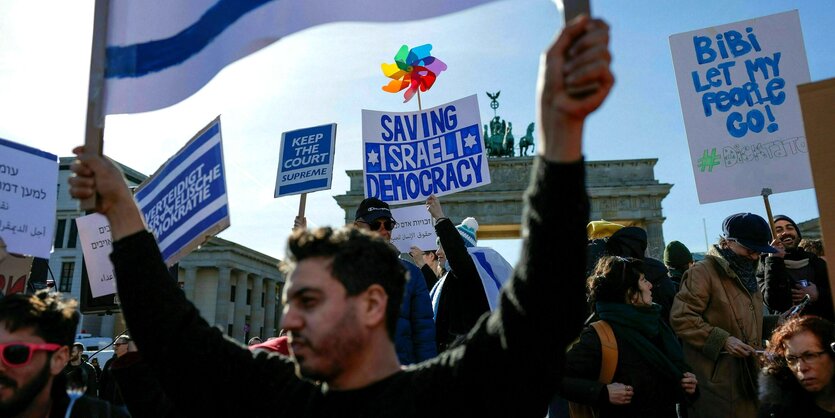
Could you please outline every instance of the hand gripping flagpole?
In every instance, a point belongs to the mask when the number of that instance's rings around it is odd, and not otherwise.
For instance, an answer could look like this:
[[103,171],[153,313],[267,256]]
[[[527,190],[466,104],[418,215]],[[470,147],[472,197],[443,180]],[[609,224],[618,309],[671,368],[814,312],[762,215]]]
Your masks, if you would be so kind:
[[[108,13],[110,0],[95,0],[95,6],[93,35],[91,53],[86,125],[85,130],[85,152],[102,156],[103,148],[104,118],[104,81],[106,50]],[[80,201],[80,209],[88,211],[96,208],[97,195]]]

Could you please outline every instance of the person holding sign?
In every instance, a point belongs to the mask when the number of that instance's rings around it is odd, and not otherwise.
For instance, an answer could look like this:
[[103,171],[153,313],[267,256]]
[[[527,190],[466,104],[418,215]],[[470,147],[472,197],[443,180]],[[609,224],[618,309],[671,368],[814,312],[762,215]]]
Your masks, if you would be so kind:
[[[395,341],[395,347],[401,364],[408,364],[417,363],[434,357],[437,353],[435,346],[435,325],[432,314],[429,293],[420,269],[410,260],[401,257],[400,261],[407,272],[407,282],[398,320]],[[391,243],[391,232],[396,222],[393,218],[388,204],[376,198],[366,198],[360,204],[355,214],[355,227],[380,235],[387,243]],[[375,263],[377,260],[356,260],[360,262]]]
[[[72,164],[71,195],[79,200],[99,194],[97,210],[109,218],[114,243],[113,259],[124,316],[146,359],[158,370],[161,387],[176,405],[187,405],[190,416],[259,416],[271,411],[290,417],[542,417],[560,379],[566,348],[579,334],[584,318],[585,227],[589,210],[582,150],[584,120],[604,102],[614,82],[610,69],[608,24],[582,16],[569,24],[543,56],[539,88],[539,142],[526,201],[521,262],[509,284],[503,289],[498,309],[480,320],[460,346],[420,365],[402,368],[397,358],[393,338],[396,318],[406,277],[396,254],[382,238],[351,228],[296,231],[288,242],[290,268],[284,295],[286,303],[281,327],[288,330],[292,359],[248,350],[209,325],[170,279],[158,249],[117,168],[107,160],[77,147],[78,160]],[[580,97],[569,95],[566,86],[599,83],[598,90]]]

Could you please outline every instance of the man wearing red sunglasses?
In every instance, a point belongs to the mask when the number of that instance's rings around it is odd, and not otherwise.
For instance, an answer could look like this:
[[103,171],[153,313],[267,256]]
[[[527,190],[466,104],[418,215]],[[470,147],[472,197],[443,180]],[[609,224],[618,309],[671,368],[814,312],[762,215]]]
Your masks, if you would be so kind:
[[[70,404],[70,400],[67,394],[67,382],[62,372],[69,361],[69,351],[79,319],[75,301],[63,301],[59,293],[50,293],[47,289],[32,295],[18,293],[0,299],[0,417],[63,417]],[[107,403],[91,397],[83,396],[72,407],[72,417],[86,417],[90,416],[107,417],[126,416],[112,409]]]

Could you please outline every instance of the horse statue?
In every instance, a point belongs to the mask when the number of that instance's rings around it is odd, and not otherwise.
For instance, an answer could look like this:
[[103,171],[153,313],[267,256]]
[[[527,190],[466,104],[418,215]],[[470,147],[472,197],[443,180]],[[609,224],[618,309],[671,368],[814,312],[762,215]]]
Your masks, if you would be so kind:
[[527,129],[526,135],[522,136],[519,141],[520,156],[527,156],[528,149],[529,147],[533,153],[534,140],[533,139],[533,134],[535,123],[530,123]]
[[507,127],[504,138],[503,143],[504,150],[503,155],[512,157],[514,153],[514,137],[512,133],[512,123],[508,122]]

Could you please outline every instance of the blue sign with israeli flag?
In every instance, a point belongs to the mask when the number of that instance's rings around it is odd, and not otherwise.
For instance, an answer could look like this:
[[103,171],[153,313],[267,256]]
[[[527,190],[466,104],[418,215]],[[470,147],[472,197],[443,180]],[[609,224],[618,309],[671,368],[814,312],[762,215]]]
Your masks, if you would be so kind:
[[147,223],[155,236],[166,264],[172,265],[208,239],[230,225],[226,183],[222,149],[221,126],[219,116],[203,129],[136,190],[135,197]]
[[490,184],[490,175],[481,131],[477,97],[473,95],[443,105],[417,112],[398,113],[363,110],[363,147],[365,196],[378,198],[391,204],[403,204],[423,201],[431,195],[441,196]]
[[290,195],[330,189],[331,185],[335,143],[336,124],[329,124],[286,132],[282,134],[279,162],[274,197]]

